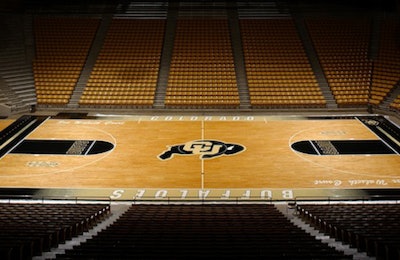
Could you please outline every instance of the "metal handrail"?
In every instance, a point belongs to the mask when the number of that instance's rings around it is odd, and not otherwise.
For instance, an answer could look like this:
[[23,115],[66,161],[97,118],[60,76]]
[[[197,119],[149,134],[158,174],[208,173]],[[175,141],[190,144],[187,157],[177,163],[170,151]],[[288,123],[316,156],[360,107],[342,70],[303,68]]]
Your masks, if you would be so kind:
[[364,202],[367,201],[378,200],[395,201],[396,203],[400,200],[400,196],[398,195],[356,195],[352,196],[346,195],[340,196],[342,195],[336,195],[334,196],[298,196],[293,199],[293,202],[298,203],[296,202],[307,201],[325,201],[329,203],[329,202],[338,201],[360,201]]
[[259,198],[261,197],[250,197],[246,198],[240,197],[223,198],[210,196],[203,198],[196,196],[183,198],[176,196],[177,197],[172,196],[157,198],[150,196],[135,197],[128,199],[112,199],[111,197],[99,196],[54,195],[26,195],[4,194],[0,194],[0,201],[5,200],[9,202],[14,201],[28,200],[29,201],[40,201],[43,203],[49,201],[58,201],[62,200],[67,201],[73,201],[76,203],[80,203],[84,201],[106,202],[109,203],[116,202],[143,203],[147,202],[156,203],[204,203],[228,203],[232,204],[247,203],[267,203],[271,204],[275,202],[286,202],[289,204],[296,204],[299,202],[308,202],[312,201],[317,202],[317,201],[322,202],[353,201],[359,201],[363,202],[370,201],[393,201],[396,203],[400,203],[400,195],[358,195],[351,196],[347,195],[323,196],[297,196],[292,199],[278,200],[271,197]]
[[137,202],[155,202],[159,203],[163,202],[168,204],[173,203],[199,203],[203,204],[212,203],[228,203],[232,204],[247,203],[267,203],[272,204],[274,200],[270,197],[268,197],[261,199],[258,197],[251,197],[244,199],[241,197],[233,197],[224,199],[220,197],[215,197],[209,196],[205,198],[200,198],[197,196],[181,198],[182,197],[175,197],[164,197],[159,199],[152,197],[144,197],[129,199],[124,201],[130,201],[134,204]]
[[109,197],[93,196],[81,196],[59,195],[48,195],[44,196],[32,195],[14,195],[16,194],[8,195],[4,194],[0,195],[0,200],[5,200],[9,202],[14,201],[20,200],[21,201],[23,200],[39,202],[43,203],[49,201],[58,201],[62,200],[67,201],[73,201],[76,203],[84,201],[94,201],[98,202],[105,201],[109,203],[111,203],[111,198]]

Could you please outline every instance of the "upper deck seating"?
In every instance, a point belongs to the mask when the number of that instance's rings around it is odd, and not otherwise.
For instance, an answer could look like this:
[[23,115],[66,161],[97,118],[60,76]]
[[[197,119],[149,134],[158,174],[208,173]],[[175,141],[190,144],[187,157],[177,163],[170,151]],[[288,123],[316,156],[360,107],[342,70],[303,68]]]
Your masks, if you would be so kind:
[[35,51],[35,58],[33,62],[33,68],[37,100],[37,104],[54,105],[64,105],[68,103],[72,93],[80,76],[93,40],[99,24],[99,19],[92,18],[70,17],[37,17],[34,21]]
[[251,105],[257,107],[325,107],[326,103],[315,77],[292,19],[241,19],[240,22],[244,56],[247,78],[250,96]]
[[176,32],[166,95],[165,104],[168,107],[190,107],[194,108],[199,107],[215,107],[219,108],[230,107],[234,108],[239,106],[239,98],[236,80],[235,70],[229,31],[228,21],[224,19],[181,19],[177,21]]
[[363,106],[367,104],[369,100],[369,91],[371,83],[372,63],[368,58],[369,43],[370,35],[370,20],[362,18],[307,18],[306,22],[310,35],[326,78],[339,107],[348,106]]
[[151,107],[154,101],[154,97],[157,84],[161,53],[163,44],[165,25],[165,20],[157,19],[120,19],[114,18],[107,33],[104,44],[79,102],[80,106],[91,105],[112,105],[142,107]]
[[[373,80],[371,97],[373,105],[379,105],[385,97],[391,94],[391,93],[395,87],[400,85],[400,49],[399,45],[400,39],[400,20],[393,18],[385,18],[382,23],[380,37],[378,57],[374,63],[373,74]],[[399,110],[400,106],[397,98],[389,107]]]
[[400,95],[398,95],[390,105],[390,108],[397,110],[399,110],[400,112]]

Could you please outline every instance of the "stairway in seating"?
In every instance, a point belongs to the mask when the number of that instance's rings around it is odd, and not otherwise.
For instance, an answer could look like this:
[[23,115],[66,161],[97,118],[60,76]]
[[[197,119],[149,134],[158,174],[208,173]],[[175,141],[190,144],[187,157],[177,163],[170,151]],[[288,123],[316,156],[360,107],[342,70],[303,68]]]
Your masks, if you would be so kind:
[[296,259],[352,259],[351,256],[346,255],[320,242],[299,228],[295,226],[287,219],[272,204],[204,204],[198,205],[190,204],[134,204],[111,226],[91,239],[72,250],[66,250],[65,255],[58,255],[56,259],[189,259],[194,257],[198,259]]
[[102,16],[102,19],[93,42],[85,64],[77,83],[75,88],[71,96],[68,106],[68,108],[79,108],[79,102],[80,98],[89,79],[92,70],[96,62],[98,56],[102,48],[104,40],[106,36],[109,27],[112,20],[112,14],[106,14]]
[[398,81],[395,85],[390,93],[385,98],[380,105],[380,108],[386,110],[391,110],[390,107],[391,103],[399,96],[400,96],[400,81]]
[[231,41],[235,67],[236,73],[236,80],[237,82],[240,101],[240,108],[243,109],[250,108],[251,106],[250,101],[250,97],[247,82],[246,71],[244,62],[243,47],[242,49],[240,29],[236,4],[236,2],[230,1],[227,2],[228,6],[228,16],[230,29]]
[[128,209],[130,205],[119,204],[121,205],[115,204],[111,206],[111,216],[106,219],[93,228],[79,236],[74,238],[71,240],[67,241],[63,244],[59,244],[58,248],[53,248],[51,251],[43,253],[41,256],[33,257],[32,260],[52,259],[56,259],[57,255],[63,255],[66,250],[70,250],[75,246],[77,246],[83,243],[97,235],[101,231],[106,229],[120,218],[120,216],[124,214]]
[[382,23],[382,19],[383,19],[381,15],[377,14],[378,15],[373,16],[371,23],[371,32],[369,48],[369,59],[374,60],[377,58],[379,51],[380,31],[380,30]]
[[12,113],[29,112],[32,105],[36,105],[36,98],[34,84],[34,79],[32,69],[33,46],[32,25],[32,17],[29,15],[9,14],[7,15],[3,14],[0,19],[3,26],[0,34],[1,38],[0,47],[0,89],[2,93],[1,99],[1,103],[11,106]]
[[155,93],[154,108],[164,108],[165,102],[166,91],[167,87],[170,68],[170,64],[171,62],[174,43],[176,24],[177,23],[176,18],[178,15],[178,7],[179,3],[174,1],[169,3],[168,10],[164,41],[163,45],[161,58],[160,63],[160,68],[157,81],[157,88]]
[[328,236],[320,232],[303,221],[296,215],[296,206],[291,205],[284,203],[280,204],[275,204],[274,207],[290,220],[292,224],[302,229],[307,233],[314,237],[318,240],[325,244],[327,244],[332,247],[339,251],[343,252],[347,255],[352,255],[354,260],[374,260],[374,257],[370,257],[365,253],[359,252],[354,248],[350,248],[350,245],[345,245],[339,241],[336,241]]
[[294,20],[299,36],[303,43],[305,52],[306,53],[313,71],[316,77],[316,79],[319,85],[323,95],[327,103],[327,107],[332,109],[337,108],[337,105],[335,99],[326,79],[322,68],[319,62],[317,54],[313,46],[312,40],[310,38],[304,22],[304,18],[299,15],[294,15]]

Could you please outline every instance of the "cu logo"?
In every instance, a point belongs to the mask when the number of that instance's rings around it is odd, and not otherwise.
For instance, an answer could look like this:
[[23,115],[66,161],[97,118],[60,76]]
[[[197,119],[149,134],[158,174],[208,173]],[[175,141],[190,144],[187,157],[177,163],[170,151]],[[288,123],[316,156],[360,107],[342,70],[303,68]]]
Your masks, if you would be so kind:
[[205,141],[194,141],[188,142],[184,145],[183,150],[198,155],[211,155],[216,154],[219,152],[223,145],[218,144],[214,144],[213,142],[203,140]]
[[167,147],[169,148],[157,157],[161,160],[167,160],[173,158],[174,154],[181,155],[199,155],[200,159],[212,159],[224,155],[228,156],[236,154],[241,152],[245,150],[244,146],[238,144],[226,143],[221,141],[213,140],[197,140],[193,141],[190,141],[184,144],[180,144]]

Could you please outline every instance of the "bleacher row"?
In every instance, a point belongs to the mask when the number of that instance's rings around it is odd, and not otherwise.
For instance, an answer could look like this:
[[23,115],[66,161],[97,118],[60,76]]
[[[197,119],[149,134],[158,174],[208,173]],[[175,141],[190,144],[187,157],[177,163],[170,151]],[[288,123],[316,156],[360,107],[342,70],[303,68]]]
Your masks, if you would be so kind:
[[[213,258],[226,259],[353,259],[353,255],[339,251],[315,238],[293,223],[272,204],[208,204],[196,205],[184,204],[174,205],[136,204],[130,206],[116,221],[87,241],[68,249],[63,253],[59,251],[56,255],[56,259],[208,259]],[[97,204],[25,203],[0,203],[0,258],[5,260],[30,259],[54,248],[89,230],[112,214],[110,204]],[[352,203],[322,204],[299,203],[296,207],[297,216],[334,239],[378,259],[400,259],[399,230],[400,204],[375,202],[359,204]]]
[[0,203],[0,258],[6,260],[15,260],[32,259],[33,256],[39,256],[44,252],[56,247],[61,243],[64,243],[90,229],[103,220],[110,212],[110,206],[102,204],[44,204],[22,203]]
[[[200,107],[206,106],[229,107],[235,108],[239,106],[239,97],[235,74],[233,55],[230,40],[228,21],[216,19],[208,20],[178,20],[171,62],[165,101],[166,107],[178,108],[187,106]],[[191,73],[186,73],[188,69]]]
[[75,19],[61,17],[49,18],[47,17],[34,20],[35,54],[35,58],[33,62],[33,68],[36,92],[37,100],[38,104],[67,104],[81,74],[99,23],[98,19],[83,18]]
[[322,232],[343,243],[347,244],[361,252],[366,252],[368,256],[373,256],[379,259],[383,259],[387,260],[394,259],[400,259],[400,204],[332,204],[328,205],[312,204],[297,205],[297,212],[303,220],[309,223]]
[[351,259],[351,256],[347,256],[324,244],[294,225],[272,205],[142,205],[133,205],[112,225],[97,236],[83,244],[67,251],[62,255],[57,255],[57,259],[233,259]]
[[[370,31],[369,22],[362,19],[343,19],[341,20],[328,18],[322,22],[318,19],[307,19],[307,27],[312,39],[322,67],[329,85],[338,105],[341,106],[348,105],[352,106],[357,105],[365,105],[369,102],[370,76],[372,68],[372,64],[368,58],[368,54]],[[339,77],[333,73],[339,71],[343,73]]]
[[125,20],[113,19],[102,48],[93,70],[79,102],[82,105],[129,105],[150,106],[153,104],[154,96],[157,84],[157,78],[163,41],[165,21],[153,19],[151,20]]
[[[392,33],[399,25],[399,21],[388,18],[383,20],[380,30],[378,53],[373,61],[370,57],[371,21],[365,18],[327,18],[305,18],[305,26],[311,38],[317,57],[308,57],[293,19],[240,19],[239,23],[250,102],[252,107],[326,107],[327,101],[316,77],[325,77],[338,106],[364,106],[369,103],[378,107],[397,85],[400,79],[400,52],[397,47],[398,35]],[[93,69],[87,72],[90,76],[79,101],[80,106],[117,105],[152,107],[156,93],[164,41],[166,21],[159,19],[123,19],[113,18]],[[172,55],[164,102],[166,107],[238,107],[240,103],[230,28],[227,19],[177,19]],[[38,104],[46,105],[67,104],[83,71],[86,59],[100,23],[99,18],[65,17],[38,17],[34,19],[35,51],[33,66]],[[318,76],[309,63],[311,58],[317,58],[324,74]],[[398,98],[390,107],[398,110],[400,102]]]

